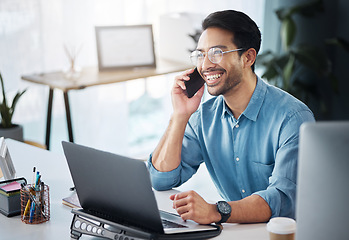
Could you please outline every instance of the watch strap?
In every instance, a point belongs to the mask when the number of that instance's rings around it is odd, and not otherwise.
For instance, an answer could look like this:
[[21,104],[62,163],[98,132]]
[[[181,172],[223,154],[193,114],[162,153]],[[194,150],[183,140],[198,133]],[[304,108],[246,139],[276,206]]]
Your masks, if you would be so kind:
[[222,215],[221,213],[221,220],[218,222],[216,223],[219,224],[224,223],[229,219],[230,215]]
[[[229,218],[231,215],[231,208],[229,204],[227,202],[223,201],[220,201],[216,203],[217,209],[217,210],[220,214],[221,216],[221,220],[216,223],[216,224],[220,224],[226,222]],[[226,204],[229,208],[230,211],[226,213],[222,212],[219,207],[219,204]]]

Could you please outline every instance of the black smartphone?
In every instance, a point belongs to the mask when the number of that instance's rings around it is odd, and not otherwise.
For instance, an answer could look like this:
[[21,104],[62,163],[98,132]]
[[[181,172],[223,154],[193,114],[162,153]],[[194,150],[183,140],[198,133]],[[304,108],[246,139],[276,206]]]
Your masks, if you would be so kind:
[[189,98],[193,97],[198,90],[203,86],[205,82],[203,78],[201,76],[197,70],[197,68],[195,68],[193,73],[192,73],[189,75],[190,79],[189,81],[183,81],[185,82],[186,90],[186,94],[188,97]]

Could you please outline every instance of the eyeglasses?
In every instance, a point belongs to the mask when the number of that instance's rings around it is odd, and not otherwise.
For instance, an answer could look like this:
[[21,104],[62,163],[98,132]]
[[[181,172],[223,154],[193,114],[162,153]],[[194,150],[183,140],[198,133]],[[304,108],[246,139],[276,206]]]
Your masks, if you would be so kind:
[[[222,49],[215,47],[212,48],[211,47],[207,53],[208,57],[208,58],[212,63],[217,64],[221,62],[223,57],[223,54],[237,51],[244,50],[244,48],[234,49],[236,50],[223,51]],[[202,64],[206,55],[207,54],[203,52],[198,50],[196,50],[192,52],[190,56],[191,62],[196,66]]]

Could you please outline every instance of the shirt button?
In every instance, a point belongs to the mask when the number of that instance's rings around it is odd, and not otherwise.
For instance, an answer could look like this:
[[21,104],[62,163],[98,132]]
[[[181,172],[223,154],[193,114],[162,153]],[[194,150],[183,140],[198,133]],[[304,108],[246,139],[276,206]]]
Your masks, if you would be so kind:
[[242,193],[245,193],[245,191],[246,190],[242,189]]
[[239,124],[236,124],[235,127],[238,128],[239,128]]
[[236,160],[237,161],[241,160],[237,157]]

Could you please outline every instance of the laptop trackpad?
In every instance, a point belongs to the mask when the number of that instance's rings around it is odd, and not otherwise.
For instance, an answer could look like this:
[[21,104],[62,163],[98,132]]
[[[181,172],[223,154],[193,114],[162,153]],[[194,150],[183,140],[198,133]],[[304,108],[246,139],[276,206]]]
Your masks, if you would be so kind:
[[188,232],[199,231],[216,230],[217,228],[213,226],[209,225],[202,225],[190,220],[185,221],[181,219],[182,218],[178,215],[163,211],[160,211],[160,215],[163,223],[164,228],[164,232],[167,234],[178,233]]

